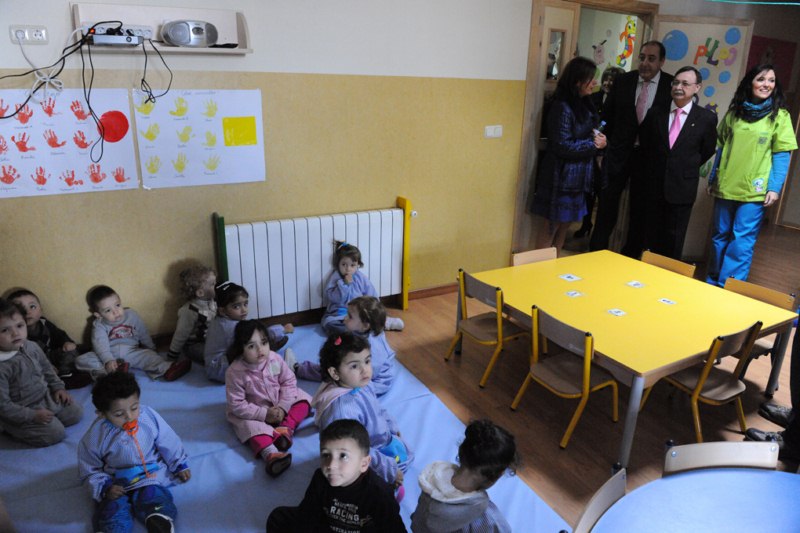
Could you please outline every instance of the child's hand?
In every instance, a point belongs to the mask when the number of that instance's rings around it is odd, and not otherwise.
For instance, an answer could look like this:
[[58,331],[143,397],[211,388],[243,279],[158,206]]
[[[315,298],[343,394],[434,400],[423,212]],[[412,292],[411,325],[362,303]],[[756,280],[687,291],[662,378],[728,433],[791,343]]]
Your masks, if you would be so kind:
[[353,281],[353,275],[350,273],[343,275],[343,279],[345,283],[346,284],[350,285]]
[[190,469],[186,469],[177,473],[176,476],[183,482],[187,482],[191,478],[191,474]]
[[266,422],[273,425],[282,422],[286,415],[286,412],[282,408],[278,407],[270,407],[267,411]]
[[47,409],[42,408],[36,410],[33,418],[34,422],[38,424],[45,425],[51,422],[54,416],[54,413]]
[[118,365],[116,360],[111,360],[113,361],[106,362],[104,366],[106,371],[110,373],[116,372]]
[[62,349],[62,350],[66,352],[75,350],[77,349],[77,345],[73,342],[68,341],[63,344]]
[[59,389],[53,393],[53,397],[55,401],[63,405],[70,405],[73,401],[68,392],[64,389]]
[[111,500],[115,500],[124,495],[125,494],[125,490],[123,486],[114,484],[106,491],[105,498]]
[[398,469],[396,478],[394,483],[394,487],[396,488],[402,485],[404,479],[404,475],[402,471]]

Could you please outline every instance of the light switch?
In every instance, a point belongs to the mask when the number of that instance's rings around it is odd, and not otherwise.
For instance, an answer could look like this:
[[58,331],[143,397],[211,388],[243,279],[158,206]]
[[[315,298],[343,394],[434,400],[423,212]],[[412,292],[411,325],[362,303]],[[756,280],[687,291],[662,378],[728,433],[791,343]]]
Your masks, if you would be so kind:
[[503,133],[503,125],[491,125],[489,126],[485,126],[484,135],[485,138],[498,138],[502,137]]

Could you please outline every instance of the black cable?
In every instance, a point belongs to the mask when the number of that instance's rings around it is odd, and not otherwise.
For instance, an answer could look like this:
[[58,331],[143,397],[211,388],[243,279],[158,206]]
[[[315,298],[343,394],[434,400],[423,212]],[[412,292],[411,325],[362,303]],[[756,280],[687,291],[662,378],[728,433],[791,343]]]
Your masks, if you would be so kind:
[[173,78],[173,73],[166,63],[163,57],[151,39],[147,40],[160,59],[170,75],[170,78],[166,90],[162,93],[158,95],[154,94],[150,85],[146,79],[148,58],[146,50],[145,41],[142,41],[142,46],[145,60],[143,73],[140,85],[141,91],[147,95],[147,96],[143,103],[155,103],[156,99],[164,96],[169,92]]

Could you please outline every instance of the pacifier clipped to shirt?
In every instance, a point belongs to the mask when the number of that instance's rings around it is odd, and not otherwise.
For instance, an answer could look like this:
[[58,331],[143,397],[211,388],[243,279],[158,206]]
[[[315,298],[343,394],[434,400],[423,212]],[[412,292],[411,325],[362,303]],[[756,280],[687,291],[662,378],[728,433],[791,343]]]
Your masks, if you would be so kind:
[[132,436],[135,435],[138,430],[138,419],[123,423],[122,427],[126,432],[126,433]]

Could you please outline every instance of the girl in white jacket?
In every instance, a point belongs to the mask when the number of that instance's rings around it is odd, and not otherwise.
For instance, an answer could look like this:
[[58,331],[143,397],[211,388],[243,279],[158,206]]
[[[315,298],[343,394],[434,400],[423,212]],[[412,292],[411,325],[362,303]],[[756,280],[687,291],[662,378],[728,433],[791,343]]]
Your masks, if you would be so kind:
[[499,510],[490,499],[486,491],[508,470],[513,473],[518,462],[514,437],[509,432],[487,420],[478,420],[469,424],[465,431],[465,439],[459,447],[458,454],[459,465],[438,461],[427,466],[419,476],[421,492],[416,510],[412,515],[411,531],[415,533],[443,533],[447,532],[476,533],[511,533],[511,528]]

